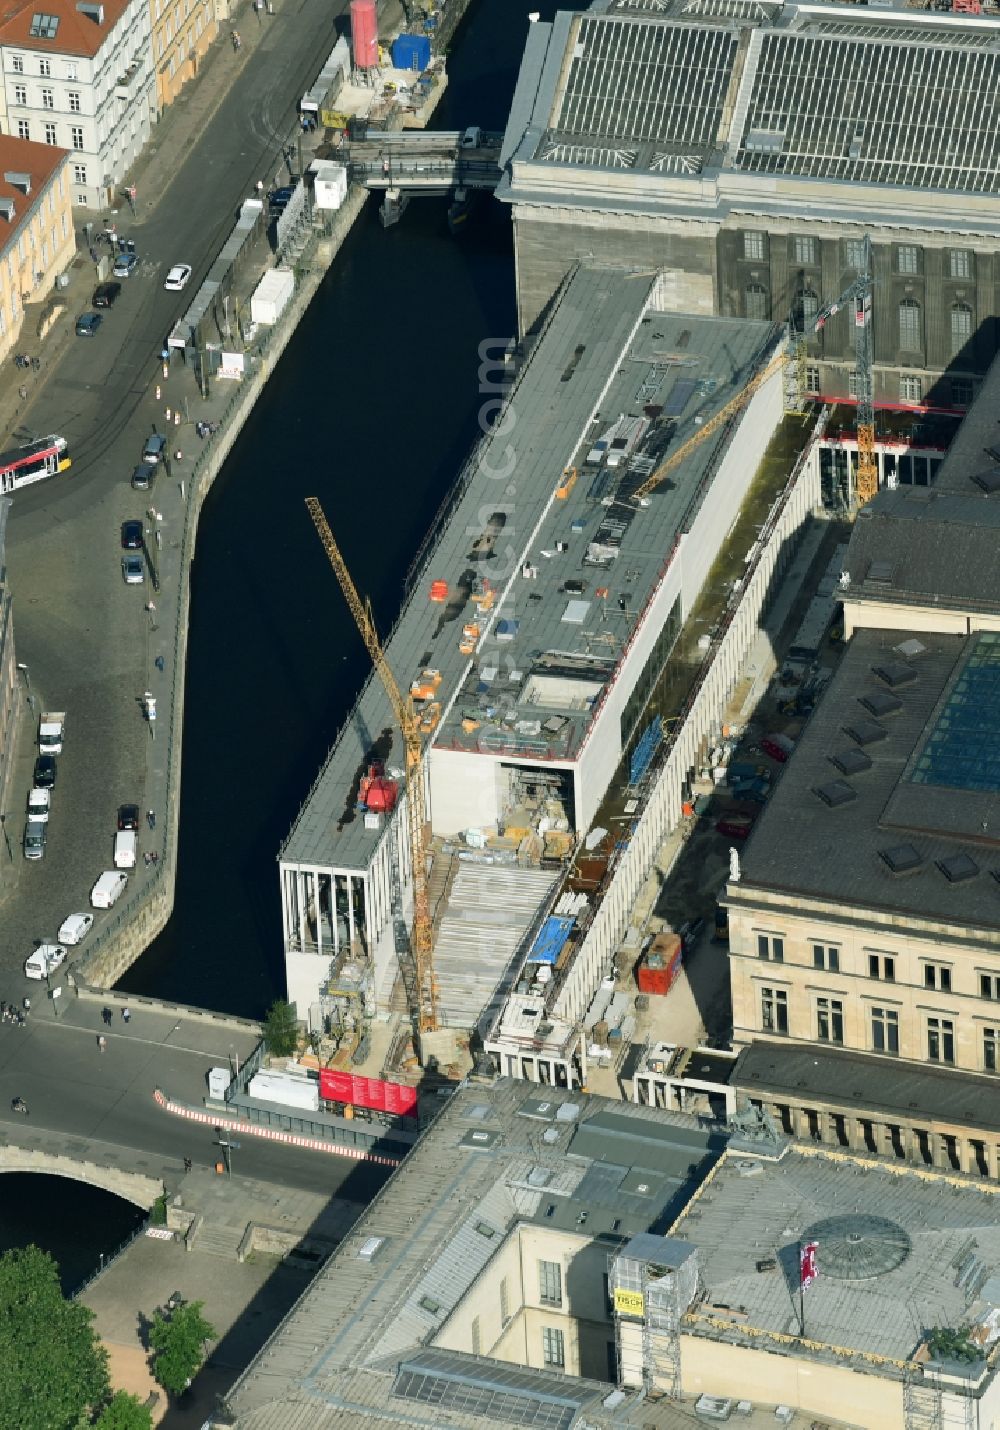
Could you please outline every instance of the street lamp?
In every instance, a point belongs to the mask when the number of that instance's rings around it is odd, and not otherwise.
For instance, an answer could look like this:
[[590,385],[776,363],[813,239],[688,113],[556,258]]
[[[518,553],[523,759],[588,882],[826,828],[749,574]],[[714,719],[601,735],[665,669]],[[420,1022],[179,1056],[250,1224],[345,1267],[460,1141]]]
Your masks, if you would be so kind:
[[11,844],[8,832],[6,828],[6,813],[0,813],[0,827],[2,830],[10,862],[13,862],[13,856]]
[[24,677],[26,689],[30,691],[30,683],[29,668],[27,664],[23,662],[18,662],[17,665],[18,670]]
[[232,1175],[231,1156],[232,1150],[239,1150],[241,1145],[239,1141],[234,1141],[223,1136],[224,1129],[220,1127],[216,1127],[217,1138],[215,1144],[224,1150],[223,1152],[227,1175],[230,1180]]

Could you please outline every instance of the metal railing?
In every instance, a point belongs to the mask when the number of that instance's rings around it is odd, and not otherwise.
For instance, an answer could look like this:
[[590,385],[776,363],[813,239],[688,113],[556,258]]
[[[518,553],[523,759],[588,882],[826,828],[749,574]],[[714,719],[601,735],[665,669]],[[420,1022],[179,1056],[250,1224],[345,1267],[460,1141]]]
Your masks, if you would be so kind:
[[78,1299],[86,1289],[95,1282],[117,1262],[129,1247],[140,1237],[145,1235],[152,1222],[151,1216],[147,1215],[135,1229],[108,1255],[100,1253],[101,1258],[99,1266],[76,1287],[67,1299],[73,1300]]

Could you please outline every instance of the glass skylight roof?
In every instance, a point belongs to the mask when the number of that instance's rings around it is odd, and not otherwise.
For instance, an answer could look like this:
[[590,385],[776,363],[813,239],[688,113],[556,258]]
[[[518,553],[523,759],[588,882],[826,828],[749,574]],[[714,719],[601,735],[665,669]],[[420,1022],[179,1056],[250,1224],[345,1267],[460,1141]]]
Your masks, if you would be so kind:
[[913,783],[984,792],[1000,792],[1000,750],[996,737],[1000,716],[1000,633],[983,633],[978,636],[934,723],[910,777]]

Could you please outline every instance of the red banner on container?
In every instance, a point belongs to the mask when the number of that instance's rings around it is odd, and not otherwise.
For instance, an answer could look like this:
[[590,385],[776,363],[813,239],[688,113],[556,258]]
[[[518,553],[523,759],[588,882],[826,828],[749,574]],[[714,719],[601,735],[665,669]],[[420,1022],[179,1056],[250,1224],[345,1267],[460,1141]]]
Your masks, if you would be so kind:
[[355,1105],[399,1115],[417,1115],[417,1088],[379,1079],[362,1077],[346,1072],[329,1069],[320,1069],[320,1097],[326,1100]]

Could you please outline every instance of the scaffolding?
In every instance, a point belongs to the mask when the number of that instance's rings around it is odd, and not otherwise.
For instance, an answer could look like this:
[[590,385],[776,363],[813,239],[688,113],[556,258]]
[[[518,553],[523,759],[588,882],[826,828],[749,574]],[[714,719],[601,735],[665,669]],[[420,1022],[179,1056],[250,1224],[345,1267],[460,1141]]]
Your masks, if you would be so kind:
[[695,1248],[686,1243],[645,1233],[632,1238],[621,1251],[609,1258],[609,1282],[614,1306],[618,1386],[641,1386],[646,1394],[654,1390],[676,1399],[681,1393],[680,1325],[683,1316],[693,1301],[698,1288],[698,1262]]

